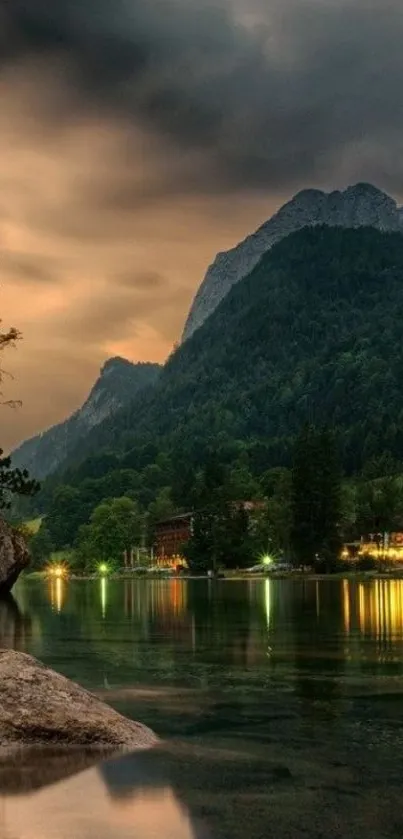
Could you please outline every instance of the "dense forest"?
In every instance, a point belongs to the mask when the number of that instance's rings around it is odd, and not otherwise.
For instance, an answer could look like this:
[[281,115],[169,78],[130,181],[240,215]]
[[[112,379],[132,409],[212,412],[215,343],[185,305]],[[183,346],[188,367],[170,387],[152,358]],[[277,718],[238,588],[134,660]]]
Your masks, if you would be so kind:
[[266,496],[271,492],[273,474],[282,474],[290,468],[294,442],[305,424],[330,427],[337,438],[345,480],[350,482],[362,477],[379,478],[403,472],[403,351],[400,332],[403,315],[403,236],[398,233],[383,233],[370,229],[315,228],[307,228],[287,237],[266,254],[251,274],[236,285],[206,323],[170,357],[154,388],[137,397],[135,406],[126,408],[89,434],[60,471],[46,481],[37,502],[39,511],[70,520],[56,541],[71,544],[80,526],[87,523],[95,507],[106,498],[131,497],[144,511],[156,503],[174,509],[188,508],[196,476],[211,452],[230,475],[239,497]]

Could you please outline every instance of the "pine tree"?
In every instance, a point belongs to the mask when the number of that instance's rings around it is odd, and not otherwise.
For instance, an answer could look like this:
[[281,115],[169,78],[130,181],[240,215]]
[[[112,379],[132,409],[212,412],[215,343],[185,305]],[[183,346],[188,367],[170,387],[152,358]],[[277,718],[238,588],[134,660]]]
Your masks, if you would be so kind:
[[341,492],[341,471],[337,447],[333,433],[327,429],[319,430],[312,426],[308,426],[303,429],[295,445],[292,479],[292,517],[291,540],[294,558],[297,564],[310,565],[317,559],[324,561],[328,569],[337,559],[340,550]]

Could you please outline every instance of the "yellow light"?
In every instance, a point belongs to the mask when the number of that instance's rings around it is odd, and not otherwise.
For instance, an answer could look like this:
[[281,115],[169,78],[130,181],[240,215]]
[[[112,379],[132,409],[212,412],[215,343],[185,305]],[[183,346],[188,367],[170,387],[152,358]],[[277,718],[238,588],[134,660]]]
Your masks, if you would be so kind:
[[103,575],[107,574],[109,570],[109,565],[108,567],[107,563],[100,563],[98,567],[98,569],[99,573]]
[[47,567],[47,573],[52,577],[60,580],[66,578],[68,575],[68,570],[67,566],[59,564],[57,565],[50,563]]
[[262,563],[267,566],[269,566],[273,564],[273,558],[269,555],[267,554],[262,557]]

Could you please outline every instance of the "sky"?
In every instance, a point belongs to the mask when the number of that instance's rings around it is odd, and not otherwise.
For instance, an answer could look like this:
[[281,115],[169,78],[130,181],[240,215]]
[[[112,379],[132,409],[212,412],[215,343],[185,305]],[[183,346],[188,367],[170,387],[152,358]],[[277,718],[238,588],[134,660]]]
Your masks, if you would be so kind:
[[403,124],[403,7],[399,0],[82,0],[0,0],[0,313],[4,327],[15,326],[23,332],[23,341],[3,358],[3,366],[14,376],[3,379],[4,398],[22,399],[21,409],[1,408],[0,443],[5,449],[65,418],[83,402],[105,359],[119,354],[134,361],[163,361],[179,338],[192,298],[216,252],[231,247],[265,220],[299,189],[312,186],[333,189],[366,179],[403,200],[403,158],[401,151]]

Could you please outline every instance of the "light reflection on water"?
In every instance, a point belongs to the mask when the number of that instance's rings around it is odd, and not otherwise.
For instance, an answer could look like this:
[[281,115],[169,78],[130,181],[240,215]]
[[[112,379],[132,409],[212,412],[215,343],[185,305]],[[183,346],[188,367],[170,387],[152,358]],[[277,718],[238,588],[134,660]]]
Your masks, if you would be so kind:
[[[251,580],[225,581],[152,580],[115,581],[104,578],[91,582],[55,580],[51,582],[21,580],[15,588],[15,598],[0,602],[0,646],[15,648],[31,654],[100,695],[120,711],[151,726],[175,748],[176,739],[191,749],[198,742],[215,754],[217,748],[272,753],[278,736],[281,761],[288,741],[312,751],[321,714],[326,738],[333,736],[332,761],[337,743],[349,743],[350,729],[339,736],[338,725],[368,724],[369,705],[360,706],[361,698],[403,691],[403,580]],[[51,773],[48,787],[19,796],[4,795],[0,807],[0,839],[160,839],[199,839],[206,836],[205,827],[193,819],[194,802],[198,795],[197,762],[179,783],[172,773],[156,772],[155,763],[143,755],[111,762],[101,768],[76,767],[77,774],[67,779]],[[214,791],[229,770],[227,762],[212,784]],[[209,783],[215,757],[211,758],[202,783]],[[192,799],[185,793],[192,777],[196,788]],[[236,836],[237,819],[224,838]],[[309,727],[308,745],[303,739]],[[323,730],[317,738],[323,744]]]
[[51,658],[63,636],[68,622],[71,640],[117,645],[126,639],[156,646],[178,645],[195,656],[209,644],[211,652],[240,661],[243,655],[244,663],[257,662],[266,655],[268,635],[271,647],[280,658],[312,648],[312,653],[336,644],[336,639],[344,635],[344,645],[338,654],[358,658],[365,644],[366,655],[376,656],[380,645],[390,644],[400,654],[403,638],[403,580],[372,580],[361,582],[346,580],[258,580],[238,581],[138,580],[117,582],[103,578],[92,583],[71,582],[60,579],[45,583],[20,582],[16,588],[15,603],[0,604],[0,644],[14,646],[40,656],[44,646]]

